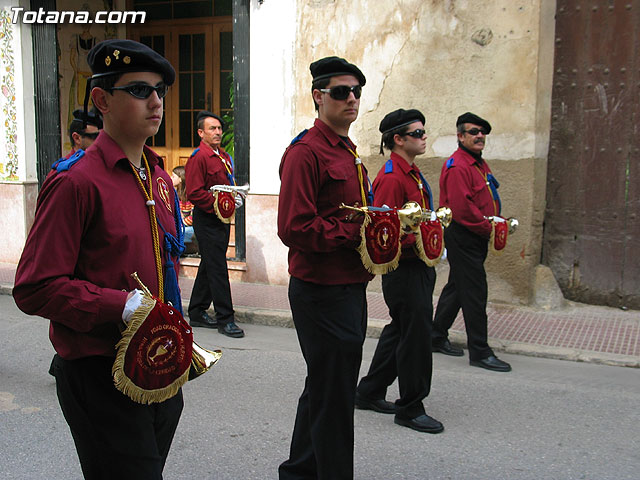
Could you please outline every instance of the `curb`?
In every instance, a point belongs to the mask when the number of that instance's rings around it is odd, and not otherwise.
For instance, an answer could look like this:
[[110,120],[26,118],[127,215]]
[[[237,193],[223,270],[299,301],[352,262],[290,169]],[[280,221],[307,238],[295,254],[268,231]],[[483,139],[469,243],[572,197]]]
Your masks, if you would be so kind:
[[[495,351],[511,354],[588,363],[633,368],[640,368],[640,357],[559,347],[555,347],[503,340],[489,337],[489,342]],[[269,309],[235,306],[235,317],[239,323],[295,328],[290,310]],[[382,331],[387,322],[382,320],[368,318],[366,337],[371,338],[379,338]],[[451,343],[459,347],[466,349],[467,338],[465,333],[451,330],[449,336]],[[12,285],[0,284],[0,294],[12,295]],[[188,302],[183,299],[183,309],[186,309]]]

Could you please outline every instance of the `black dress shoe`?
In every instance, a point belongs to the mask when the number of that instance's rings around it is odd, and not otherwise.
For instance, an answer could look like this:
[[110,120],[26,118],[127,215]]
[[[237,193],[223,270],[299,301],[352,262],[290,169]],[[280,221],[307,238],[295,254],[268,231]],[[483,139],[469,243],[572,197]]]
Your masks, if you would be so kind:
[[198,327],[217,328],[218,326],[217,320],[211,318],[206,311],[197,312],[189,313],[190,325],[194,327]]
[[470,365],[479,367],[494,371],[503,372],[508,372],[512,370],[510,364],[500,360],[493,355],[492,355],[484,359],[478,360],[470,360]]
[[383,398],[374,400],[366,398],[357,393],[356,392],[355,403],[355,407],[359,409],[366,410],[371,410],[375,411],[379,413],[387,414],[391,414],[395,413],[395,404],[387,401]]
[[235,338],[240,338],[244,337],[244,331],[240,328],[233,321],[225,324],[218,325],[218,332],[230,337]]
[[442,344],[432,345],[432,352],[439,352],[447,355],[454,356],[463,356],[464,354],[463,349],[453,346],[447,338]]
[[395,416],[394,423],[410,428],[417,431],[436,434],[442,432],[444,428],[443,424],[435,419],[425,414],[424,414],[412,419],[405,419]]

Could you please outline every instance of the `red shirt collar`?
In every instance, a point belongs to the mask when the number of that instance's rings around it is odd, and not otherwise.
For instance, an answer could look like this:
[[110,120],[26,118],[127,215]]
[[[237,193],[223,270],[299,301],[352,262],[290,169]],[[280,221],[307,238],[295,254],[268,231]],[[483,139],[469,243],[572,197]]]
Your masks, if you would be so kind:
[[[332,146],[335,146],[339,143],[343,143],[341,137],[334,131],[325,123],[318,118],[314,121],[314,126],[320,130],[320,131],[327,139]],[[349,139],[351,146],[354,150],[358,147]]]
[[[102,158],[103,158],[107,167],[112,169],[122,160],[128,160],[122,149],[110,135],[102,129],[94,143],[87,149],[95,148],[102,151]],[[152,168],[159,164],[160,159],[155,152],[145,145],[144,144],[143,151],[149,163],[149,167]]]

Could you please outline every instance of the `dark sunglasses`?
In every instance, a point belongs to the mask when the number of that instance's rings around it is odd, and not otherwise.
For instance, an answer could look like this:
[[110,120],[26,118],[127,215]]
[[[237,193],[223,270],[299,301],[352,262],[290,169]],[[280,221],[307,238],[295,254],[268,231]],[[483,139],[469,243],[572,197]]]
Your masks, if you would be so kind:
[[329,89],[320,89],[321,92],[325,93],[329,93],[332,98],[336,100],[346,100],[351,92],[353,92],[355,98],[358,99],[361,97],[362,87],[361,85],[349,86],[343,85],[339,85],[341,86],[336,86]]
[[85,133],[80,133],[81,136],[86,138],[94,140],[98,138],[99,132],[95,132],[89,133],[83,132]]
[[408,132],[402,135],[407,135],[417,139],[421,139],[426,133],[426,130],[424,129],[417,129],[411,132]]
[[146,99],[155,91],[160,99],[164,98],[166,95],[169,87],[166,84],[162,83],[154,87],[150,85],[144,84],[137,84],[115,87],[110,88],[111,91],[116,90],[121,90],[126,92],[136,98],[142,99]]
[[489,133],[483,128],[473,128],[471,129],[463,131],[473,136],[477,135],[479,133],[483,133],[481,134],[486,135]]

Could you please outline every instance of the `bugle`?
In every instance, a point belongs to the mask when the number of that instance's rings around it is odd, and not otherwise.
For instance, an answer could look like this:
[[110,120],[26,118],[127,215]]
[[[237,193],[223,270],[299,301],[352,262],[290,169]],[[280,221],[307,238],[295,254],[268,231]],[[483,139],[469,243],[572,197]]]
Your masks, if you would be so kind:
[[212,186],[209,190],[213,193],[217,192],[224,192],[235,193],[239,195],[244,199],[245,199],[248,193],[250,188],[249,184],[246,184],[242,186],[222,185],[216,185]]

